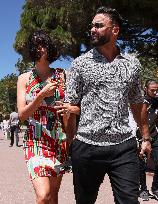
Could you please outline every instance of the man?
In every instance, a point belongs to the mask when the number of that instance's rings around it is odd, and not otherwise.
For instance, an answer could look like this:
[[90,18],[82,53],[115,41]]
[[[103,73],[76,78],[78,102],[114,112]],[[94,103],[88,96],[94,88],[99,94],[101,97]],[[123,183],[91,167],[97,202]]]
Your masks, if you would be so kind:
[[11,139],[11,143],[10,143],[9,147],[12,147],[14,143],[14,133],[16,137],[16,145],[18,148],[19,138],[19,134],[18,136],[19,128],[19,117],[17,112],[15,112],[15,110],[10,114],[10,118],[9,121],[11,136],[10,134]]
[[[158,83],[154,80],[150,79],[146,81],[145,88],[145,94],[144,105],[148,112],[148,119],[150,135],[152,139],[151,146],[152,144],[152,157],[154,162],[155,168],[155,170],[152,185],[152,192],[155,198],[158,200],[158,128],[157,130],[158,122],[158,95],[157,97],[158,89]],[[149,200],[149,193],[147,189],[146,180],[146,162],[144,159],[140,159],[140,193],[139,195],[142,200],[145,201]],[[140,140],[140,133],[138,128],[137,132],[137,136]]]
[[4,118],[4,119],[2,123],[2,127],[3,133],[6,138],[6,139],[10,139],[10,134],[9,127],[10,129],[9,124],[9,115],[6,115]]
[[[74,187],[76,202],[78,204],[93,204],[96,200],[100,185],[104,179],[104,175],[108,173],[112,187],[115,202],[121,204],[138,204],[139,174],[139,163],[137,155],[137,147],[136,138],[132,135],[132,131],[128,124],[128,102],[135,119],[140,127],[143,138],[141,155],[145,151],[150,152],[151,147],[148,126],[146,120],[146,112],[142,110],[143,101],[140,90],[139,71],[140,65],[138,60],[134,57],[127,54],[122,54],[116,45],[117,38],[121,27],[121,17],[115,9],[100,7],[97,11],[93,19],[91,27],[91,37],[94,48],[85,54],[74,60],[70,70],[67,84],[66,97],[65,101],[69,102],[72,105],[80,105],[80,118],[76,138],[72,143],[71,148]],[[70,128],[72,121],[69,120]]]

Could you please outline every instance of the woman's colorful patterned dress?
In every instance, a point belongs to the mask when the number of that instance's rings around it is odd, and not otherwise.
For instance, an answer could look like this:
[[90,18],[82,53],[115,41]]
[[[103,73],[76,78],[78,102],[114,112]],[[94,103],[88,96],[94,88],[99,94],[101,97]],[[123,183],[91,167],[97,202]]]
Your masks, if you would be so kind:
[[[59,68],[56,69],[52,69],[52,74],[51,81],[58,81],[59,85],[55,92],[54,96],[45,98],[39,108],[33,113],[32,117],[29,117],[28,123],[29,121],[28,127],[26,133],[24,137],[24,152],[25,158],[31,179],[34,179],[38,177],[48,176],[52,176],[56,177],[64,173],[64,169],[63,167],[67,156],[66,139],[66,135],[63,127],[62,118],[56,111],[53,107],[56,101],[64,101],[64,89],[63,70]],[[29,82],[27,86],[26,93],[26,100],[27,104],[32,101],[46,84],[46,82],[43,82],[37,73],[35,69],[33,69],[29,78]]]

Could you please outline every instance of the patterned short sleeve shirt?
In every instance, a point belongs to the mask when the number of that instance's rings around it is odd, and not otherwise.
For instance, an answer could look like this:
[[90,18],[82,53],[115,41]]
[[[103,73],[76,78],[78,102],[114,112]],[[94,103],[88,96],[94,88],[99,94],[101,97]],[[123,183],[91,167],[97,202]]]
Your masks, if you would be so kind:
[[68,74],[68,78],[66,86],[66,96],[65,100],[72,104],[80,104],[81,110],[80,119],[77,134],[77,139],[87,143],[102,146],[113,145],[118,144],[129,139],[133,137],[131,128],[129,127],[128,110],[128,103],[142,103],[143,101],[141,90],[141,86],[139,74],[140,64],[137,58],[128,54],[121,54],[116,57],[113,61],[109,63],[104,56],[103,56],[94,48],[85,54],[79,57],[74,60]]

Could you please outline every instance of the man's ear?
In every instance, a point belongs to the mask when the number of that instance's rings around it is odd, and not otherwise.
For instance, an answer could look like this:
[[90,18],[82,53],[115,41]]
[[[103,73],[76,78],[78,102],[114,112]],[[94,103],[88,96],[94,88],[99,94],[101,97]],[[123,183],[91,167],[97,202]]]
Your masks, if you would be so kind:
[[147,92],[147,88],[145,86],[144,88],[144,92]]
[[144,94],[148,95],[147,94],[147,87],[144,87]]
[[118,36],[120,30],[119,26],[115,25],[114,24],[113,30],[114,31],[112,31],[115,36]]

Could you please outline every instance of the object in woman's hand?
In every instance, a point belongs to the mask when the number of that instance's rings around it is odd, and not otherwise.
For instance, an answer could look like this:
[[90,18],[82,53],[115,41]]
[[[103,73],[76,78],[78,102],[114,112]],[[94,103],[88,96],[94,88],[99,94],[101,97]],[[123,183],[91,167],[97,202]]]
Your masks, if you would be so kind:
[[55,121],[55,115],[54,114],[50,114],[47,119],[47,122],[46,129],[50,131],[53,130],[54,125]]
[[51,97],[45,97],[44,99],[47,105],[51,105],[54,106],[55,104],[54,96],[49,96]]

